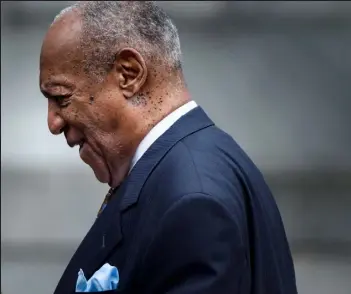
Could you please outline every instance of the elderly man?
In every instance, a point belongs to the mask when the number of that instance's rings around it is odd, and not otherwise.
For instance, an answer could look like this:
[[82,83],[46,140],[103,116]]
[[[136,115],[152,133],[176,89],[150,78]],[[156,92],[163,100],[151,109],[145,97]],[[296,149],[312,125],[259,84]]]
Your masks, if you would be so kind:
[[217,127],[197,104],[190,98],[182,72],[180,44],[176,28],[168,16],[152,2],[115,1],[89,2],[75,4],[62,12],[55,20],[44,39],[40,60],[40,88],[48,102],[48,127],[55,136],[64,133],[69,147],[79,145],[80,158],[91,167],[99,181],[108,184],[111,188],[101,208],[97,219],[72,258],[55,290],[56,294],[74,293],[78,273],[81,268],[88,279],[105,263],[118,267],[120,278],[116,293],[225,294],[229,293],[256,294],[292,294],[297,292],[293,264],[282,221],[274,200],[260,172],[233,139]]

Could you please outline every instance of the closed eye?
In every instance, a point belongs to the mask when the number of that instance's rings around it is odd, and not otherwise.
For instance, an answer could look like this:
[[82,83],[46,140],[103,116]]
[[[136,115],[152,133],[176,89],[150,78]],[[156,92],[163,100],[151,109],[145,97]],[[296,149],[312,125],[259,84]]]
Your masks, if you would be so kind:
[[69,99],[72,95],[71,94],[61,95],[53,95],[47,92],[43,91],[42,91],[44,96],[48,99],[53,100],[61,107],[65,107],[69,105]]
[[55,96],[51,96],[50,99],[53,99],[57,101],[64,100],[70,97],[72,95],[53,95]]
[[68,99],[72,96],[70,95],[55,95],[57,96],[52,96],[51,99],[54,99],[59,106],[62,107],[66,107],[70,104],[70,100]]

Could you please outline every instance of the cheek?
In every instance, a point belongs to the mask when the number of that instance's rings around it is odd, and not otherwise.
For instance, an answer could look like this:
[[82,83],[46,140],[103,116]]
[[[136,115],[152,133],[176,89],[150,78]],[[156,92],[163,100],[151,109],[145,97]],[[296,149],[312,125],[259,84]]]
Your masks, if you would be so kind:
[[115,133],[119,131],[123,126],[124,122],[126,122],[126,113],[123,105],[117,105],[117,103],[103,103],[105,104],[95,105],[97,106],[92,113],[91,119],[98,128],[102,131],[106,133]]
[[109,145],[114,139],[118,140],[124,132],[124,130],[128,129],[127,125],[129,124],[128,115],[128,106],[127,101],[116,92],[106,91],[104,93],[100,92],[96,92],[90,95],[86,94],[84,99],[81,97],[70,104],[69,122],[84,131],[85,135],[93,140],[102,143],[98,145],[105,144],[104,141]]
[[86,126],[88,121],[86,117],[83,112],[78,109],[74,107],[71,107],[66,110],[67,111],[62,112],[62,115],[65,120],[69,126],[77,128],[83,131]]
[[109,133],[102,132],[99,130],[93,128],[86,130],[86,137],[89,143],[95,152],[105,159],[112,158],[117,158],[115,157],[121,158],[124,153],[125,148],[123,147],[125,146],[120,139],[118,135]]
[[109,134],[104,134],[103,136],[99,137],[100,142],[99,142],[101,145],[101,149],[104,155],[105,155],[109,158],[117,158],[121,159],[129,156],[128,151],[129,150],[128,145],[125,141],[117,135]]
[[81,97],[75,97],[71,102],[69,106],[64,110],[65,115],[69,124],[73,125],[80,128],[85,128],[93,124],[94,118],[96,116],[94,111],[93,110],[92,105],[84,100],[88,100]]
[[102,127],[106,132],[113,132],[118,130],[124,122],[127,111],[127,101],[124,97],[120,91],[116,90],[116,85],[112,85],[109,83],[100,94],[101,95],[96,96],[95,103],[90,106],[95,106],[94,110],[96,119],[97,121]]

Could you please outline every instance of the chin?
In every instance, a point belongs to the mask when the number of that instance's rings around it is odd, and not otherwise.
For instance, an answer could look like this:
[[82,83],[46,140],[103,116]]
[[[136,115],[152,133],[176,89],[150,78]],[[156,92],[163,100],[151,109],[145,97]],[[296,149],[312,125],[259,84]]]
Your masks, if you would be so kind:
[[94,174],[98,181],[105,184],[110,182],[110,177],[111,179],[110,175],[104,172],[96,171],[93,169]]

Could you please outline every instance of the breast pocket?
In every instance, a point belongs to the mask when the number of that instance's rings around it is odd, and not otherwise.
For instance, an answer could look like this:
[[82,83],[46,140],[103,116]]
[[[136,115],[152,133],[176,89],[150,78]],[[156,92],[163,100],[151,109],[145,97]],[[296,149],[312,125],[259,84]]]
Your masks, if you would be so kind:
[[107,291],[91,292],[74,292],[77,293],[91,293],[95,294],[94,293],[96,294],[101,293],[99,294],[106,293],[126,293],[121,291],[122,290],[109,290]]

